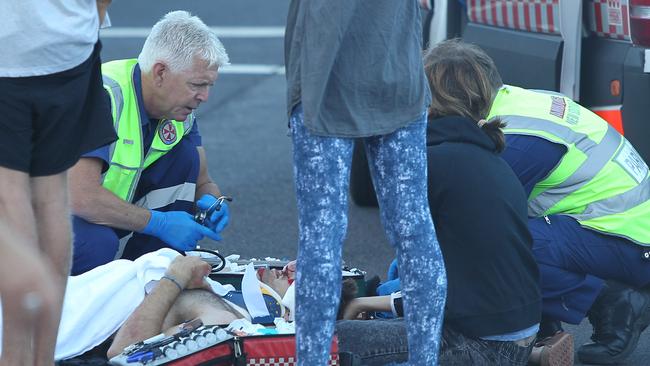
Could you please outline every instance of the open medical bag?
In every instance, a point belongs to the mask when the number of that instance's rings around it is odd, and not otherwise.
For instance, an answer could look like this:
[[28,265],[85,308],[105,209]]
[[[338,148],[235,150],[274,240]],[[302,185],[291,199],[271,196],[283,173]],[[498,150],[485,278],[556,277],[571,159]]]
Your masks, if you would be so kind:
[[[214,326],[203,326],[188,334],[173,341],[152,347],[126,349],[123,353],[110,360],[110,365],[129,366],[156,366],[160,365],[177,366],[288,366],[296,365],[295,334],[281,334],[246,336],[241,337],[228,334],[221,328]],[[334,336],[331,349],[329,365],[340,365],[337,340]]]
[[[296,365],[295,350],[295,335],[266,335],[264,336],[236,337],[226,342],[189,356],[165,364],[163,365],[178,366],[210,365],[221,366],[291,366]],[[336,339],[334,339],[330,356],[329,366],[340,365],[338,361],[338,352]]]

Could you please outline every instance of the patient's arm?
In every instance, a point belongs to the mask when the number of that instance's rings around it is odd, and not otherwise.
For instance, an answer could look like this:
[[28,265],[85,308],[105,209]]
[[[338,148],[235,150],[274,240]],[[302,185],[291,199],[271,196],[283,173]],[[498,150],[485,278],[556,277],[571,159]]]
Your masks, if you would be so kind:
[[171,264],[166,274],[176,280],[177,284],[170,280],[163,278],[129,317],[116,334],[112,344],[107,354],[110,359],[122,352],[125,347],[156,335],[163,331],[163,323],[172,306],[183,289],[203,288],[205,284],[204,278],[208,275],[211,269],[209,264],[196,257],[187,257],[179,256]]
[[347,319],[349,320],[358,318],[359,314],[370,311],[385,311],[389,312],[392,311],[391,306],[391,298],[390,294],[385,296],[359,297],[351,300],[343,313],[343,319]]

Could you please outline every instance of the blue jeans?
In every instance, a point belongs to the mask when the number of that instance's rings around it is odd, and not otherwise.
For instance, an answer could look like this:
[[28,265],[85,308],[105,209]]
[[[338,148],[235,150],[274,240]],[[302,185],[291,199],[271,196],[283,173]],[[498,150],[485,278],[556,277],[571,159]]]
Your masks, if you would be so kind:
[[[293,110],[290,122],[292,130],[294,171],[299,219],[299,245],[296,279],[296,336],[298,365],[326,365],[341,292],[341,253],[347,227],[349,175],[354,139],[316,136],[308,132],[303,123],[303,113],[300,105]],[[441,253],[436,238],[427,200],[426,119],[424,113],[422,118],[388,135],[367,137],[364,142],[380,208],[381,221],[391,244],[396,247],[403,286],[404,304],[411,352],[410,365],[434,365],[437,361],[446,291],[446,277]]]
[[[406,326],[402,318],[386,320],[345,320],[337,322],[336,327],[340,352],[348,352],[360,359],[362,365],[374,365],[397,364],[408,362],[408,346],[406,340]],[[528,345],[519,345],[514,342],[491,341],[466,337],[449,326],[445,325],[442,334],[442,341],[439,359],[439,366],[464,366],[468,365],[479,366],[491,366],[495,365],[506,366],[526,366],[533,345],[532,338]]]

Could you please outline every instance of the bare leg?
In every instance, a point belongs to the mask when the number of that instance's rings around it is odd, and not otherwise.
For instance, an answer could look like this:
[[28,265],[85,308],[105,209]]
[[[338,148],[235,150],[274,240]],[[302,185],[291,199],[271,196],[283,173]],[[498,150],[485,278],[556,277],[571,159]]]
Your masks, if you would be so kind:
[[57,276],[64,288],[70,269],[71,247],[72,240],[71,231],[71,218],[69,209],[67,183],[67,173],[43,177],[31,178],[32,196],[32,203],[37,224],[37,231],[40,249],[52,263]]
[[38,239],[36,229],[36,225],[31,203],[32,198],[31,194],[30,179],[27,173],[0,167],[0,185],[3,189],[0,190],[0,219],[3,220],[11,232],[16,234],[34,249],[38,249]]
[[[3,303],[3,349],[0,365],[33,365],[35,358],[32,342],[35,332],[50,327],[56,320],[53,307],[55,294],[50,277],[52,272],[49,261],[43,261],[37,243],[36,227],[32,210],[29,177],[24,173],[0,167],[0,186],[12,188],[0,190],[0,253],[0,291]],[[53,364],[53,347],[48,363]]]
[[32,189],[32,203],[37,226],[36,226],[39,239],[39,245],[44,261],[50,261],[52,270],[50,275],[53,283],[55,296],[53,307],[54,321],[47,327],[41,327],[41,331],[36,333],[35,346],[37,358],[36,365],[51,365],[54,358],[54,352],[64,293],[70,268],[71,246],[71,227],[68,201],[67,182],[67,172],[55,175],[42,177],[35,177],[30,180]]
[[[0,365],[33,365],[36,357],[33,347],[34,336],[40,333],[42,329],[56,325],[56,316],[54,302],[56,294],[53,288],[53,283],[49,277],[52,270],[47,263],[42,263],[40,253],[20,239],[15,235],[9,235],[9,229],[0,224],[0,250],[3,254],[0,260],[0,293],[2,293],[3,327],[3,350]],[[54,358],[52,354],[46,363],[52,366]]]

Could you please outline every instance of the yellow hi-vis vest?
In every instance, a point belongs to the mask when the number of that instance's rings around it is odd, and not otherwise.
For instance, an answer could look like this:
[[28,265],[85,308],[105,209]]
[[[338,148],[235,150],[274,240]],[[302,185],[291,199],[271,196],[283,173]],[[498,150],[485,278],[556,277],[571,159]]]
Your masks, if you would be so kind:
[[194,121],[194,115],[190,114],[184,122],[160,119],[150,148],[145,153],[142,138],[142,122],[133,79],[133,73],[137,63],[136,59],[110,61],[102,65],[102,71],[104,87],[110,96],[114,126],[118,139],[109,147],[109,156],[110,166],[103,178],[102,186],[126,201],[131,202],[135,193],[138,182],[143,170],[172,149],[191,128]]
[[504,133],[535,136],[566,146],[567,151],[547,177],[535,185],[528,199],[528,213],[530,217],[540,217],[545,215],[562,214],[572,216],[584,227],[608,234],[626,238],[638,244],[650,246],[650,182],[648,167],[630,143],[605,121],[590,111],[564,96],[559,94],[532,91],[505,85],[498,93],[492,105],[488,118],[500,117],[507,124]]

